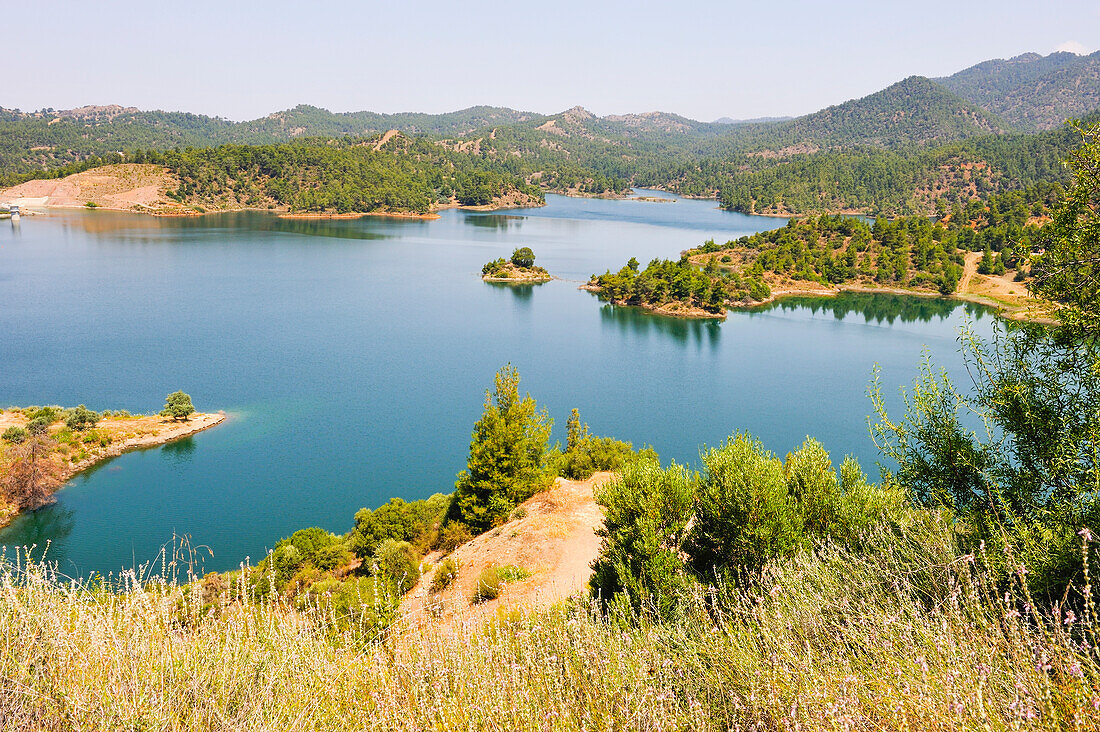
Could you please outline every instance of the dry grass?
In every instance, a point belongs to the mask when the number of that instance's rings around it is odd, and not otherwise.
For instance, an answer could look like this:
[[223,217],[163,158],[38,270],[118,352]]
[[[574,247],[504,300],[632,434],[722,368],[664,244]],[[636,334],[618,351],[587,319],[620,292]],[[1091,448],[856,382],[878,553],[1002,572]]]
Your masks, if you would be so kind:
[[15,730],[395,730],[740,729],[767,730],[929,730],[1100,729],[1095,618],[1032,612],[1026,598],[995,591],[981,572],[982,557],[937,558],[918,543],[901,541],[882,552],[857,556],[832,548],[769,569],[763,580],[716,604],[713,596],[685,599],[683,622],[637,627],[611,619],[580,603],[463,626],[446,635],[425,628],[413,636],[396,627],[379,640],[361,644],[319,609],[298,612],[281,600],[204,604],[198,592],[130,576],[116,592],[65,582],[41,564],[9,564],[0,577],[0,727]]

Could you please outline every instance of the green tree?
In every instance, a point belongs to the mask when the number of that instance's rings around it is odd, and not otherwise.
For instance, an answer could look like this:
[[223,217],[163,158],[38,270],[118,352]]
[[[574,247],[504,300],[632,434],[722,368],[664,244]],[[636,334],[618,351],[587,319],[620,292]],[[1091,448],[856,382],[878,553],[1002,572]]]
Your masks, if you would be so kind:
[[1058,317],[1064,329],[1093,342],[1100,336],[1100,124],[1087,127],[1077,127],[1083,141],[1067,162],[1074,177],[1060,206],[1055,211],[1045,242],[1045,251],[1032,270],[1035,277],[1033,289],[1040,295],[1059,304]]
[[448,519],[462,522],[476,532],[484,531],[503,521],[514,507],[535,493],[548,487],[551,477],[548,465],[548,443],[552,422],[546,412],[538,409],[535,400],[528,395],[519,397],[519,372],[509,363],[496,374],[494,391],[486,393],[484,412],[474,426],[467,468],[458,477]]
[[177,391],[167,395],[166,400],[165,407],[159,415],[169,417],[177,421],[183,421],[196,411],[193,406],[189,395],[181,391]]
[[535,261],[535,255],[532,249],[528,247],[515,248],[511,257],[511,261],[515,266],[523,268],[529,268],[533,266]]
[[646,457],[629,463],[620,475],[595,489],[595,499],[604,509],[604,524],[596,533],[602,538],[598,556],[593,565],[592,590],[604,604],[634,613],[665,618],[675,612],[681,591],[690,584],[690,577],[686,574],[681,549],[693,505],[694,479],[687,469],[674,464],[663,471],[655,457]]

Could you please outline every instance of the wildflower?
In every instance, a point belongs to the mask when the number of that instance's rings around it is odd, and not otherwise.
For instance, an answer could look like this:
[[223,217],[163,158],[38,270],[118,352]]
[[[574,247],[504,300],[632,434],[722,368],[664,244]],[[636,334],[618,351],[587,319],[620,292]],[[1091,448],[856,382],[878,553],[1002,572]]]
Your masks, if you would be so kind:
[[1076,533],[1080,536],[1085,542],[1091,542],[1092,538],[1090,530],[1086,527],[1084,527]]
[[1079,663],[1075,661],[1068,668],[1068,672],[1073,676],[1077,678],[1083,678],[1083,671]]
[[769,594],[773,599],[777,597],[781,593],[781,588],[777,585],[771,589]]
[[1071,610],[1066,612],[1066,614],[1063,620],[1063,624],[1070,625],[1074,623],[1076,619],[1075,613]]

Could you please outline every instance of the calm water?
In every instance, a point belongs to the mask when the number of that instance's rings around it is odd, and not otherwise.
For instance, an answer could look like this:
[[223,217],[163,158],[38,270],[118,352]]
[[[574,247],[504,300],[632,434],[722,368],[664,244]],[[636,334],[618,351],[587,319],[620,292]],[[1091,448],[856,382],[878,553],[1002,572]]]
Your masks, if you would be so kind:
[[595,432],[654,446],[665,460],[696,462],[701,443],[716,444],[738,428],[753,432],[780,454],[814,434],[838,457],[852,452],[872,471],[876,455],[867,433],[867,384],[876,361],[891,392],[912,380],[923,347],[961,377],[955,333],[967,317],[987,331],[993,318],[980,310],[939,300],[882,297],[790,302],[762,311],[732,314],[725,323],[672,320],[603,305],[568,279],[528,288],[486,285],[478,276],[482,263],[528,244],[552,273],[575,281],[620,265],[628,258],[672,257],[712,236],[721,241],[785,222],[718,211],[710,201],[645,202],[548,198],[548,207],[493,215],[448,211],[438,220],[289,221],[262,214],[232,214],[193,219],[161,219],[100,211],[57,213],[0,226],[0,404],[60,404],[147,412],[160,410],[165,393],[183,388],[201,410],[227,410],[230,421],[182,442],[122,456],[82,475],[59,493],[57,504],[19,519],[0,535],[1,544],[51,543],[50,556],[72,575],[116,571],[151,559],[176,534],[214,551],[206,569],[226,569],[262,556],[277,539],[309,524],[346,532],[357,509],[400,496],[411,499],[451,490],[493,373],[509,360],[522,372],[523,384],[557,421],[555,436],[562,440],[567,411],[576,406]]

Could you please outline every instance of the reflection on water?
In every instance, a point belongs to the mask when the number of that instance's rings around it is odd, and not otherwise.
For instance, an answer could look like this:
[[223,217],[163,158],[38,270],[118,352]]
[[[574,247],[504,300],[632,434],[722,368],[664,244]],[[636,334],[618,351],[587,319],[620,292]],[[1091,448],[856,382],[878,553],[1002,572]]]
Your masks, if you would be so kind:
[[867,292],[842,292],[833,297],[802,296],[787,298],[747,311],[752,314],[775,310],[793,311],[800,309],[809,309],[813,314],[832,312],[837,319],[842,319],[850,315],[863,315],[866,322],[893,324],[896,320],[905,323],[948,319],[957,309],[962,308],[966,315],[978,319],[991,314],[995,311],[987,306],[950,298]]
[[65,555],[64,547],[75,526],[74,512],[60,503],[53,503],[37,510],[23,513],[16,517],[5,530],[5,544],[10,547],[28,548],[35,547],[34,556],[40,557],[45,553],[49,557],[56,559]]
[[545,283],[519,283],[497,282],[487,282],[486,284],[496,289],[510,292],[517,304],[526,306],[530,304],[535,289]]
[[600,322],[604,330],[625,333],[647,335],[651,333],[668,338],[672,341],[681,344],[698,344],[705,343],[712,347],[718,346],[721,332],[721,321],[714,319],[697,319],[679,318],[654,314],[639,308],[606,304],[600,307]]
[[[286,218],[264,212],[231,212],[198,216],[157,217],[116,212],[96,212],[84,215],[67,217],[66,224],[89,234],[141,241],[167,240],[176,241],[178,236],[189,231],[207,232],[212,228],[222,228],[234,230],[273,232],[314,237],[367,240],[382,240],[392,238],[391,234],[379,231],[377,226],[364,225],[362,219],[308,219]],[[427,222],[421,219],[388,218],[385,223],[401,227],[401,233],[410,233],[418,227],[426,226]],[[53,216],[66,216],[54,212]]]
[[188,436],[183,438],[166,443],[161,448],[162,455],[171,462],[175,464],[179,464],[190,460],[197,447],[197,443],[193,436]]
[[478,227],[497,229],[508,229],[521,226],[526,217],[517,215],[493,214],[467,214],[464,220],[466,224]]

